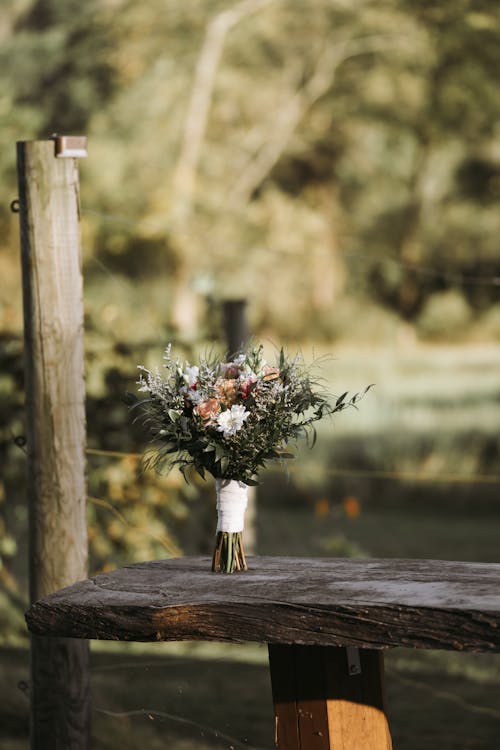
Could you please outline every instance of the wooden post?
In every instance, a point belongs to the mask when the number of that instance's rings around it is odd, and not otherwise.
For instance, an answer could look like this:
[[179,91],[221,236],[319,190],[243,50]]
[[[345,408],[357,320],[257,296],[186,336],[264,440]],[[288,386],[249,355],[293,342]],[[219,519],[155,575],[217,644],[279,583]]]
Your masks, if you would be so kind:
[[[32,602],[87,576],[86,484],[85,479],[85,420],[83,366],[83,306],[79,219],[79,187],[76,161],[59,149],[59,159],[56,155],[56,144],[51,141],[19,142],[17,148],[23,286],[28,464],[27,486],[30,524],[30,597]],[[88,747],[89,715],[88,644],[68,639],[37,637],[32,638],[31,709],[31,739],[34,750],[82,749]]]
[[278,750],[391,750],[392,744],[385,709],[383,682],[383,657],[380,651],[351,648],[269,644],[269,655],[275,718],[275,740]]
[[[228,353],[230,357],[248,345],[250,337],[246,313],[246,307],[247,303],[245,299],[223,301],[223,319]],[[247,554],[255,554],[257,545],[256,534],[256,487],[248,487],[248,502],[245,514],[244,547]]]

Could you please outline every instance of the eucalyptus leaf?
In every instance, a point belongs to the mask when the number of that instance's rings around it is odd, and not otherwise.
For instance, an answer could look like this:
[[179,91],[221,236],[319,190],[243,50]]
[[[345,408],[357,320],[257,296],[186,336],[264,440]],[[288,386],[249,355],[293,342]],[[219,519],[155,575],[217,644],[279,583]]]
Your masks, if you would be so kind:
[[[217,477],[236,478],[251,485],[257,484],[258,473],[272,460],[281,460],[284,465],[295,454],[285,449],[290,442],[305,437],[313,448],[317,435],[314,424],[325,416],[332,415],[356,404],[371,386],[349,399],[347,390],[332,402],[299,357],[290,358],[281,347],[274,366],[277,371],[271,378],[265,365],[262,346],[254,346],[234,357],[230,367],[240,369],[240,382],[246,385],[235,387],[232,373],[222,391],[220,381],[226,379],[227,363],[216,357],[202,359],[196,368],[172,356],[170,348],[165,352],[164,375],[141,367],[141,391],[149,392],[149,397],[140,403],[139,413],[156,446],[156,456],[150,463],[161,469],[178,465],[187,481],[187,470],[191,465],[203,478],[207,472]],[[186,382],[192,382],[193,375],[196,379],[196,395],[186,391]],[[202,419],[195,405],[206,404],[207,417]],[[253,374],[245,382],[246,373]]]

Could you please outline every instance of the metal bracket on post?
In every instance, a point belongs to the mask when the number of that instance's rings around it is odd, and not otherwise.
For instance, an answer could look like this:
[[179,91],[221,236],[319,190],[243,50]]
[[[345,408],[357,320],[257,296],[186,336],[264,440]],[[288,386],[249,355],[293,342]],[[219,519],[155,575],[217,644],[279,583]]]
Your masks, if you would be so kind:
[[359,650],[357,647],[348,646],[346,649],[348,672],[349,676],[361,675],[362,671]]
[[382,652],[364,648],[286,644],[269,644],[271,679],[278,750],[387,750],[393,750],[386,713],[383,685],[383,663]]
[[83,158],[87,157],[87,136],[62,136],[54,133],[51,138],[55,143],[55,156],[59,158]]

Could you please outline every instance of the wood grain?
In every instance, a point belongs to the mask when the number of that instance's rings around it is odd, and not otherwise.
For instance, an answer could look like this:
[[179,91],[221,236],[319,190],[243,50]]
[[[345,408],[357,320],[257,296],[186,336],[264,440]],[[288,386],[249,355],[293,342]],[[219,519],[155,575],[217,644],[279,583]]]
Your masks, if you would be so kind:
[[[83,312],[77,169],[74,159],[56,159],[53,140],[17,143],[23,289],[27,431],[27,485],[30,525],[30,597],[32,602],[85,577],[87,573],[86,484],[85,479],[85,394],[83,374]],[[88,643],[59,638],[34,637],[31,646],[31,744],[32,750],[87,749],[89,734],[89,705]]]
[[78,583],[35,603],[27,613],[28,626],[33,633],[87,638],[146,641],[157,640],[186,640],[249,641],[359,647],[379,650],[391,646],[490,652],[500,651],[500,565],[426,560],[323,559],[256,557],[249,560],[249,572],[230,576],[212,575],[210,558],[182,558],[137,564]]
[[33,750],[87,750],[90,746],[90,709],[89,652],[88,641],[56,637],[32,636],[31,651],[31,670],[32,674],[31,697],[31,738]]
[[359,652],[361,667],[360,674],[349,674],[347,648],[279,644],[269,646],[269,653],[276,731],[276,744],[279,750],[391,750],[392,746],[388,722],[385,712],[385,702],[383,686],[383,657],[381,651],[363,650]]
[[30,514],[30,592],[33,601],[87,576],[87,547],[85,457],[85,402],[83,348],[83,309],[79,227],[78,176],[75,159],[55,159],[54,141],[18,142],[18,165],[24,317],[28,468],[28,494]]

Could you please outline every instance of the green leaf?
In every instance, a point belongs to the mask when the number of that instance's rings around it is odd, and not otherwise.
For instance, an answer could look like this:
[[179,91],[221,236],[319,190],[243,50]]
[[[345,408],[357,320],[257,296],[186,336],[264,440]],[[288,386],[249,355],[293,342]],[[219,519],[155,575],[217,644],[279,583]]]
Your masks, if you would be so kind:
[[174,423],[178,421],[182,414],[178,411],[173,409],[169,409],[168,411],[168,415],[170,419]]
[[183,463],[179,465],[179,469],[182,474],[186,484],[189,484],[188,477],[187,479],[186,473],[188,466],[188,464],[187,463]]
[[245,478],[244,483],[248,486],[252,487],[253,486],[259,486],[259,482],[257,480],[250,478]]
[[227,456],[223,456],[220,461],[222,475],[224,475],[229,465],[229,459]]
[[317,440],[317,431],[314,426],[311,426],[312,436],[313,434],[311,445],[311,449],[314,448],[315,445]]
[[217,461],[223,458],[226,454],[225,450],[221,445],[217,444],[215,446],[215,457],[216,461]]
[[342,394],[342,395],[338,397],[335,403],[335,405],[336,407],[343,403],[345,399],[348,394],[348,392],[347,391]]
[[125,404],[130,406],[138,404],[139,400],[137,396],[134,394],[130,392],[126,391],[122,399]]
[[279,459],[281,454],[277,450],[273,449],[272,449],[264,455],[263,459]]
[[373,387],[374,387],[374,384],[369,384],[362,392],[355,394],[355,395],[352,400],[352,404],[356,403],[364,397],[369,390]]

